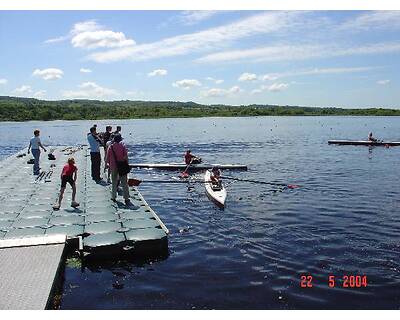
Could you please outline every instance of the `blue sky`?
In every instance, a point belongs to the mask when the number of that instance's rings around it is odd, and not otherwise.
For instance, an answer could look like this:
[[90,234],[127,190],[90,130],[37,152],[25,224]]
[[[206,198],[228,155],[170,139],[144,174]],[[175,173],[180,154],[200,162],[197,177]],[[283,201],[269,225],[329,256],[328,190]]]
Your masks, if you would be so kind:
[[2,44],[0,59],[0,95],[35,97],[48,100],[81,98],[108,100],[159,100],[192,101],[209,104],[221,103],[237,105],[258,103],[265,104],[352,107],[378,106],[400,108],[400,11],[168,11],[0,11],[0,40]]

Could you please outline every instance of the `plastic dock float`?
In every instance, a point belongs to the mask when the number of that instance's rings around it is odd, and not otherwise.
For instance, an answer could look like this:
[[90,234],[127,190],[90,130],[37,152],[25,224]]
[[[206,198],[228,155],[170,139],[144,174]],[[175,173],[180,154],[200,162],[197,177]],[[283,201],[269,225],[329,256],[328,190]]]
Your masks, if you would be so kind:
[[25,309],[34,310],[42,310],[48,308],[52,299],[53,294],[64,252],[66,236],[47,236],[18,239],[0,240],[0,310],[21,310]]
[[[97,183],[91,179],[91,173],[90,152],[86,146],[59,146],[46,148],[54,155],[55,161],[42,152],[40,161],[41,173],[38,177],[32,174],[33,169],[30,163],[31,156],[26,154],[26,149],[1,161],[0,162],[0,178],[3,182],[0,186],[0,200],[3,204],[0,208],[0,239],[12,239],[36,236],[62,235],[66,236],[68,246],[79,248],[85,258],[116,258],[120,256],[130,256],[138,254],[149,255],[168,252],[168,229],[146,202],[137,189],[130,187],[130,194],[132,205],[126,206],[119,195],[116,203],[111,201],[110,185],[104,182]],[[81,205],[75,209],[70,207],[71,197],[71,189],[68,183],[60,210],[55,211],[52,207],[58,197],[61,182],[60,175],[63,167],[69,157],[74,157],[78,168],[77,191],[77,200]]]
[[[183,163],[171,163],[167,164],[155,163],[131,163],[129,167],[134,168],[155,169],[162,170],[183,170],[187,168],[187,164]],[[203,170],[212,169],[214,166],[220,169],[235,170],[247,170],[247,166],[238,164],[206,164],[200,163],[202,164],[193,164],[187,169],[192,171],[199,170]]]

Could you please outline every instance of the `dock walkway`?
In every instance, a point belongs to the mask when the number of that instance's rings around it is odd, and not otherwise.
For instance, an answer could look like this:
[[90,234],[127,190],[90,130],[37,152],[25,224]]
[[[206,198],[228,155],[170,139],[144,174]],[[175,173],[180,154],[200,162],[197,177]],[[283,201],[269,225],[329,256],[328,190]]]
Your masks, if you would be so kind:
[[26,238],[17,240],[10,239],[1,241],[0,248],[0,310],[43,310],[50,306],[55,287],[55,285],[61,265],[65,247],[65,236],[51,236],[47,237]]
[[[26,149],[5,159],[0,162],[0,240],[0,309],[43,309],[48,306],[58,270],[63,261],[64,248],[79,249],[84,260],[115,259],[140,255],[165,254],[168,250],[168,230],[158,216],[150,207],[137,189],[131,187],[130,194],[132,205],[125,205],[122,199],[111,202],[110,185],[105,182],[97,183],[91,179],[90,152],[86,146],[64,147],[48,147],[55,159],[49,159],[48,153],[42,153],[40,162],[41,172],[37,177],[32,174],[31,155],[26,154]],[[81,205],[77,208],[70,207],[71,199],[71,189],[68,184],[60,210],[53,210],[52,206],[58,198],[61,183],[60,174],[69,157],[74,157],[78,168],[77,191],[77,200]],[[55,243],[54,239],[61,238],[65,240]]]
[[[23,150],[17,154],[11,156],[0,162],[0,178],[2,182],[0,186],[0,239],[10,239],[61,234],[67,236],[68,240],[77,239],[80,235],[83,239],[83,250],[86,255],[122,254],[133,249],[143,248],[143,244],[148,245],[146,250],[162,250],[166,248],[168,230],[156,214],[149,206],[137,189],[131,188],[130,193],[132,205],[127,207],[121,199],[115,203],[110,200],[110,186],[105,182],[97,183],[91,179],[90,162],[90,152],[86,146],[68,147],[48,147],[56,158],[55,160],[48,160],[48,153],[42,153],[40,163],[43,172],[38,176],[33,176],[32,171],[32,164],[26,163],[31,157]],[[60,186],[60,175],[62,168],[69,157],[74,157],[78,168],[77,191],[77,201],[81,203],[78,209],[70,208],[71,196],[71,189],[68,184],[62,206],[57,212],[51,208],[58,197]]]

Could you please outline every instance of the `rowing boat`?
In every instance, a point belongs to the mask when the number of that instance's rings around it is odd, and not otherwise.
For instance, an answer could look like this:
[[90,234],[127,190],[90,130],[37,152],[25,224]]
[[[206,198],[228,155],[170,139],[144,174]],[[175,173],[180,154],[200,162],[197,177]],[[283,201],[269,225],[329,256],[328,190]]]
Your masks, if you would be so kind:
[[393,142],[375,141],[377,142],[369,141],[361,141],[341,140],[330,140],[329,139],[328,144],[347,145],[356,145],[375,146],[400,146],[400,142]]
[[[131,163],[130,166],[132,168],[145,168],[149,169],[170,170],[183,170],[187,168],[187,164],[183,163],[169,163],[165,164],[157,163]],[[200,163],[202,164],[191,164],[188,170],[194,171],[197,170],[203,170],[212,169],[214,166],[220,169],[237,170],[247,170],[247,165],[231,164],[206,164]]]
[[213,184],[211,182],[211,171],[207,170],[205,173],[204,178],[206,192],[208,196],[215,204],[221,208],[224,208],[227,194],[226,189],[222,185],[222,183],[220,188],[214,188]]

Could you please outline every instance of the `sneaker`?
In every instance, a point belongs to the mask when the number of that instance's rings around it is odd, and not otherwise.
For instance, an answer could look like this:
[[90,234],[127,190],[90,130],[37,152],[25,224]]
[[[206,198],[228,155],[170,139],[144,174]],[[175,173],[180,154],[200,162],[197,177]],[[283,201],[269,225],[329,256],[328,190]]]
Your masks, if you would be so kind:
[[125,205],[128,205],[126,206],[132,205],[132,202],[128,199],[125,200]]
[[75,208],[79,207],[80,204],[78,202],[74,201],[71,202],[71,207]]
[[60,205],[58,204],[54,204],[56,205],[53,205],[52,209],[53,207],[53,210],[58,211],[60,209]]

